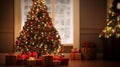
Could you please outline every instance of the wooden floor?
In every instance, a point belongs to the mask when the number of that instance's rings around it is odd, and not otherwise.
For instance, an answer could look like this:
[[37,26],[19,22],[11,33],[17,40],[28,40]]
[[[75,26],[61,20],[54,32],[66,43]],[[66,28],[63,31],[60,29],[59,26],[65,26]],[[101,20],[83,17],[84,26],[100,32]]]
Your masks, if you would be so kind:
[[[69,65],[61,66],[50,66],[51,67],[120,67],[120,61],[113,61],[109,60],[111,61],[105,60],[70,60],[69,63]],[[18,65],[0,65],[0,67],[44,67],[42,66],[32,66]],[[48,67],[49,67],[49,66],[48,66]]]

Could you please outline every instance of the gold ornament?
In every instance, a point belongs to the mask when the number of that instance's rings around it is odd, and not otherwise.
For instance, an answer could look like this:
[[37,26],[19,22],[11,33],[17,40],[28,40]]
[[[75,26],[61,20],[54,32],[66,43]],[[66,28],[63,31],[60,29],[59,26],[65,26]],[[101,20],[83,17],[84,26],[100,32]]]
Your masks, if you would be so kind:
[[33,28],[30,29],[33,30]]
[[34,42],[31,44],[34,45]]
[[44,24],[44,28],[45,27],[48,25]]
[[44,48],[47,48],[49,46],[45,45],[44,44]]
[[112,12],[112,16],[114,16],[114,14],[116,13]]
[[37,7],[36,11],[39,12],[39,9]]
[[36,16],[35,20],[38,21],[38,18]]
[[38,3],[34,2],[35,5]]
[[38,28],[40,28],[40,25],[38,25]]

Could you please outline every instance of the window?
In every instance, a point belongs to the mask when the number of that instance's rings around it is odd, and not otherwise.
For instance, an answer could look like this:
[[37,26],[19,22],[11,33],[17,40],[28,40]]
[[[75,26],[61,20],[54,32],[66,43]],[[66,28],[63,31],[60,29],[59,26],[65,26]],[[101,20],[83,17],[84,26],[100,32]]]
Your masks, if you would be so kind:
[[[48,11],[53,20],[53,23],[55,27],[58,31],[61,37],[61,40],[62,44],[66,44],[64,45],[69,44],[73,44],[74,43],[73,39],[74,39],[73,35],[74,36],[73,32],[74,28],[73,30],[74,26],[73,28],[74,24],[73,26],[73,0],[46,0],[46,4],[48,8]],[[22,9],[21,7],[22,13],[22,17],[21,15],[22,19],[22,26],[21,29],[23,27],[25,20],[26,22],[26,17],[28,12],[30,9],[31,3],[32,5],[32,0],[22,0],[21,3],[22,1],[21,5]]]

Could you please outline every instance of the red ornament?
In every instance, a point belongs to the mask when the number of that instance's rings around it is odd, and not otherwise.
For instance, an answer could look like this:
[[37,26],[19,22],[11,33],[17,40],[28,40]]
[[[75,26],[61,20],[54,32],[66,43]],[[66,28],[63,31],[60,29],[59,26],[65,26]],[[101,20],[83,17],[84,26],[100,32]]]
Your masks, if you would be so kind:
[[54,38],[52,36],[48,36],[48,39],[51,40]]
[[24,30],[20,31],[23,33],[24,33]]
[[61,41],[57,40],[56,39],[56,43],[59,43]]
[[52,22],[49,22],[49,25],[52,26]]
[[44,21],[43,20],[42,16],[40,19],[40,22]]
[[27,48],[26,44],[24,47],[25,48]]
[[28,23],[31,25],[33,25],[33,22]]
[[56,32],[52,31],[52,35],[56,34],[54,33]]
[[21,43],[21,42],[17,40],[16,43],[18,45],[22,44]]
[[29,37],[29,34],[26,34],[26,37]]

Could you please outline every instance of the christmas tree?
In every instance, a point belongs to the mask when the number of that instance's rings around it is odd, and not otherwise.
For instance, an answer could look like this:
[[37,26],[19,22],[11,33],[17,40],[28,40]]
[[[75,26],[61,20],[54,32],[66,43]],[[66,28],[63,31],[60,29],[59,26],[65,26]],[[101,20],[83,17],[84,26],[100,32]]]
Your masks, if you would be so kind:
[[59,54],[61,50],[62,44],[61,46],[60,36],[57,30],[56,31],[56,27],[55,29],[52,22],[52,20],[49,15],[47,11],[47,7],[45,3],[45,0],[32,0],[32,4],[31,9],[28,13],[26,21],[25,20],[25,25],[23,27],[22,31],[21,31],[19,36],[17,38],[15,46],[16,47],[16,51],[24,52],[24,53],[36,51],[37,53],[41,55],[46,54]]
[[103,29],[99,36],[99,38],[120,38],[120,0],[114,0],[112,3],[112,5],[110,5],[110,9],[109,9],[107,18],[106,23],[107,21],[107,26]]

